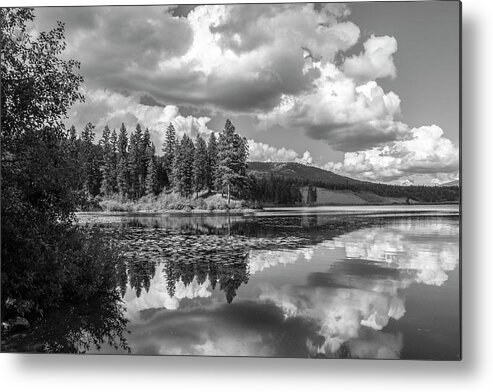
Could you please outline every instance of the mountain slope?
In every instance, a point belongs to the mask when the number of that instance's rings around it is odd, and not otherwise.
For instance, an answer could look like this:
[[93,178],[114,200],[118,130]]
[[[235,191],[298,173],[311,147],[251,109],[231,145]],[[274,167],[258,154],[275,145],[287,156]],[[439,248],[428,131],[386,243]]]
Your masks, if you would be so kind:
[[[458,202],[460,198],[460,189],[453,184],[441,187],[420,185],[411,185],[407,186],[377,183],[356,180],[315,167],[293,162],[248,162],[248,172],[268,179],[272,175],[276,177],[283,177],[288,180],[295,180],[305,185],[315,185],[317,190],[316,204],[322,205],[351,204],[379,204],[432,203]],[[301,191],[306,193],[307,189]]]
[[441,186],[460,186],[460,181],[458,180],[454,180],[440,185]]
[[295,178],[317,182],[323,182],[333,184],[361,184],[362,182],[344,176],[338,175],[332,172],[315,167],[293,162],[248,162],[248,171],[255,174],[264,175],[274,174],[290,178]]

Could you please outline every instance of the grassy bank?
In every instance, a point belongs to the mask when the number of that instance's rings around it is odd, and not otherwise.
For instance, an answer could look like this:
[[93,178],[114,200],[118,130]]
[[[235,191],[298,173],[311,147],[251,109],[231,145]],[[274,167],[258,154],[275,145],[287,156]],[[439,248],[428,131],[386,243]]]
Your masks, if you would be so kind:
[[179,211],[183,212],[202,211],[217,212],[221,211],[244,210],[252,208],[250,204],[243,200],[237,200],[231,199],[229,205],[227,199],[219,194],[189,198],[183,197],[176,193],[163,193],[156,197],[147,196],[135,201],[123,200],[119,197],[106,198],[98,202],[98,206],[104,211],[113,212],[140,212],[144,211],[149,212]]

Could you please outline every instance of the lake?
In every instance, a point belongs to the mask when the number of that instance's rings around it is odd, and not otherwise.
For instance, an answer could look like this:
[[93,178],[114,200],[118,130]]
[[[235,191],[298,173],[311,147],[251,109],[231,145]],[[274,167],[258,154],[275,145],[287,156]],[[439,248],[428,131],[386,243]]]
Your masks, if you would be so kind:
[[80,222],[94,226],[116,237],[125,250],[125,262],[118,272],[121,300],[101,300],[84,307],[63,309],[47,316],[22,342],[21,351],[42,349],[55,352],[113,353],[151,355],[194,355],[333,358],[430,359],[456,360],[460,358],[460,338],[459,209],[457,205],[437,206],[388,206],[292,208],[272,209],[244,215],[124,214],[79,214]]

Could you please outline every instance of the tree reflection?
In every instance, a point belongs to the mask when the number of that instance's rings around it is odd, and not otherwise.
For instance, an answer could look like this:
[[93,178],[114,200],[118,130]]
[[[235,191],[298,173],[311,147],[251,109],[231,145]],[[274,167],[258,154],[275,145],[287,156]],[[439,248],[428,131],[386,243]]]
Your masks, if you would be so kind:
[[172,297],[175,293],[177,282],[181,281],[186,286],[190,285],[195,278],[198,284],[203,284],[208,278],[213,289],[219,284],[219,289],[225,292],[226,296],[227,302],[231,303],[241,285],[247,283],[249,278],[248,265],[248,253],[244,249],[230,250],[226,253],[218,249],[217,252],[200,255],[191,255],[188,257],[177,257],[173,259],[167,259],[165,268],[168,294]]
[[[134,254],[127,262],[128,282],[138,298],[144,289],[147,293],[156,271],[156,263],[164,263],[164,271],[168,296],[173,297],[176,292],[176,286],[180,282],[187,287],[195,280],[200,285],[204,284],[208,279],[213,290],[218,286],[221,291],[225,292],[227,302],[231,304],[240,286],[247,283],[249,278],[248,263],[248,249],[244,247],[219,247],[215,249],[196,249],[192,252],[182,253],[178,252],[172,256],[153,257],[151,261],[148,255],[142,255]],[[120,290],[125,293],[123,286]]]
[[136,261],[128,263],[128,275],[131,288],[135,290],[137,297],[140,297],[143,288],[147,293],[150,287],[151,281],[155,273],[155,264],[152,262],[142,262],[136,259]]

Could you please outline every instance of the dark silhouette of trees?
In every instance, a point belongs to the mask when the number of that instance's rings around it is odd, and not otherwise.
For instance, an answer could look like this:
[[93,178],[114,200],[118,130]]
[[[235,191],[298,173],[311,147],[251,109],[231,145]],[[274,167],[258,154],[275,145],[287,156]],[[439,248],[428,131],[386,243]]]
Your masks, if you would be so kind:
[[100,171],[99,167],[100,151],[98,147],[93,144],[95,136],[94,128],[95,128],[93,124],[89,122],[85,127],[81,135],[81,144],[82,148],[81,153],[81,163],[83,174],[83,192],[89,197],[99,195],[100,181]]
[[194,167],[194,189],[198,196],[199,192],[203,191],[207,186],[207,173],[208,167],[207,163],[208,159],[207,154],[207,147],[206,143],[202,137],[199,134],[196,139],[195,146],[195,154],[193,163]]
[[[356,181],[337,182],[315,181],[300,177],[271,174],[247,173],[248,142],[238,134],[230,121],[226,121],[225,129],[220,133],[218,142],[214,133],[211,133],[207,144],[201,134],[194,141],[187,135],[180,139],[176,137],[173,125],[168,125],[164,156],[157,156],[148,128],[143,133],[141,125],[137,125],[135,132],[128,135],[125,124],[122,124],[117,138],[115,129],[111,134],[106,126],[103,131],[101,139],[96,145],[94,139],[94,126],[89,122],[78,139],[76,130],[72,127],[67,133],[66,140],[75,173],[73,180],[75,190],[89,198],[99,195],[106,196],[118,193],[123,199],[134,200],[146,195],[157,195],[164,190],[168,192],[172,190],[185,197],[191,198],[203,191],[225,193],[236,198],[249,201],[256,205],[268,204],[277,205],[316,205],[318,189],[369,193],[385,197],[402,198],[409,203],[416,202],[426,203],[454,201],[459,199],[459,187],[403,186]],[[171,158],[173,158],[170,170],[166,169]],[[302,198],[302,190],[307,195]]]
[[116,288],[115,267],[119,260],[119,251],[103,235],[89,232],[74,224],[74,213],[82,201],[82,188],[89,196],[97,193],[102,153],[100,146],[93,144],[93,126],[88,123],[78,140],[75,127],[67,131],[63,123],[72,104],[83,99],[79,89],[83,79],[78,73],[79,64],[72,60],[64,60],[61,55],[65,47],[63,24],[59,22],[53,30],[33,35],[28,25],[34,20],[34,10],[27,8],[1,8],[1,34],[2,60],[0,64],[1,88],[1,214],[1,252],[2,270],[1,279],[2,301],[1,308],[2,322],[16,316],[33,317],[66,303],[86,302],[95,297],[112,296]]
[[160,189],[159,185],[158,176],[157,165],[156,163],[157,159],[155,156],[154,146],[152,145],[148,151],[147,158],[148,163],[146,175],[146,195],[154,196],[158,194]]
[[100,143],[102,149],[103,155],[103,160],[102,164],[100,168],[102,178],[100,190],[101,194],[105,195],[109,195],[113,193],[112,178],[113,162],[111,140],[111,132],[108,126],[105,126]]
[[207,159],[206,182],[206,186],[211,193],[215,188],[216,178],[217,174],[218,160],[218,147],[216,137],[214,133],[211,133],[208,143],[207,150]]
[[129,190],[129,180],[130,174],[129,174],[127,153],[128,143],[128,136],[126,128],[124,124],[122,123],[119,133],[118,140],[118,154],[117,158],[118,162],[117,171],[117,185],[119,194],[121,198],[127,197]]
[[165,142],[163,148],[163,154],[164,152],[163,161],[163,167],[166,173],[168,180],[169,186],[171,187],[174,185],[173,180],[173,169],[175,158],[176,136],[175,128],[171,122],[167,128],[165,138]]

